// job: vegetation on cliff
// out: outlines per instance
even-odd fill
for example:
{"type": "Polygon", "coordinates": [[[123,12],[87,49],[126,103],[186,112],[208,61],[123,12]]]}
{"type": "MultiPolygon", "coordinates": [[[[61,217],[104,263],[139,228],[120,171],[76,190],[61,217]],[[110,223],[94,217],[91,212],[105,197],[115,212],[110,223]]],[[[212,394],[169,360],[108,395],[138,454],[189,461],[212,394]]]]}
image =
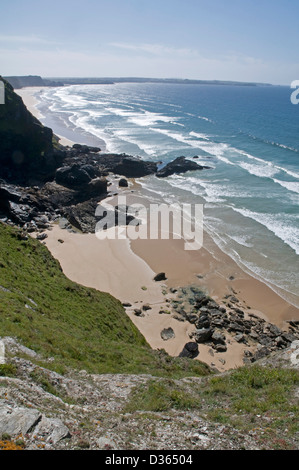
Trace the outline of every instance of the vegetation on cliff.
{"type": "Polygon", "coordinates": [[[39,241],[25,235],[17,229],[0,223],[0,337],[9,336],[15,337],[23,344],[46,358],[53,357],[51,367],[61,371],[68,366],[97,373],[149,373],[156,375],[182,376],[207,374],[209,369],[198,361],[169,357],[165,352],[156,352],[151,349],[144,338],[128,317],[121,303],[109,294],[81,286],[67,279],[62,272],[59,264],[39,241]]]}

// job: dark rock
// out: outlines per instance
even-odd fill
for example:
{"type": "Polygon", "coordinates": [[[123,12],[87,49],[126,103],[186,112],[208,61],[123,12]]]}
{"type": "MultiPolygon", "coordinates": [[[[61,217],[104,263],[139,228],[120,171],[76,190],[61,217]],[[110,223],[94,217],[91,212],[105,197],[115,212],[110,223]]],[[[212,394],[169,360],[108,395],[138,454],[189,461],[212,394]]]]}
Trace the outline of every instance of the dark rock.
{"type": "Polygon", "coordinates": [[[98,147],[93,147],[86,145],[78,144],[74,144],[72,147],[73,149],[81,152],[82,153],[91,153],[89,152],[97,153],[101,151],[102,150],[98,147]]]}
{"type": "Polygon", "coordinates": [[[137,316],[143,316],[142,310],[140,309],[134,309],[134,314],[137,316]]]}
{"type": "MultiPolygon", "coordinates": [[[[175,314],[174,313],[173,318],[181,322],[184,322],[185,320],[185,318],[180,315],[175,314]]],[[[159,313],[161,313],[160,311],[159,313]]]]}
{"type": "Polygon", "coordinates": [[[79,165],[77,164],[73,164],[75,165],[62,167],[56,170],[55,179],[56,183],[67,187],[72,189],[76,189],[81,188],[89,183],[92,179],[88,172],[79,165]]]}
{"type": "Polygon", "coordinates": [[[282,332],[282,336],[281,334],[283,340],[287,341],[288,343],[292,343],[294,341],[298,339],[294,334],[290,333],[288,333],[284,332],[283,334],[282,332]]]}
{"type": "Polygon", "coordinates": [[[41,241],[42,240],[44,240],[49,236],[45,233],[41,233],[37,235],[36,238],[41,241]]]}
{"type": "Polygon", "coordinates": [[[18,204],[14,202],[8,201],[7,214],[12,220],[13,221],[17,223],[22,225],[29,221],[30,219],[30,207],[28,206],[18,204]]]}
{"type": "Polygon", "coordinates": [[[174,174],[184,173],[188,171],[192,171],[205,169],[209,169],[210,167],[200,165],[193,161],[187,159],[183,156],[179,157],[178,157],[173,161],[167,164],[161,169],[156,173],[156,176],[161,178],[164,177],[174,174]]]}
{"type": "Polygon", "coordinates": [[[284,340],[281,336],[280,336],[275,339],[275,342],[278,348],[286,348],[288,344],[288,342],[284,340]]]}
{"type": "Polygon", "coordinates": [[[252,358],[252,362],[254,362],[265,357],[269,355],[271,351],[268,348],[264,347],[259,349],[255,352],[255,353],[252,358]]]}
{"type": "Polygon", "coordinates": [[[272,336],[276,337],[281,336],[282,332],[282,330],[280,328],[273,324],[270,324],[268,328],[269,328],[269,331],[272,336]]]}
{"type": "Polygon", "coordinates": [[[226,339],[224,335],[223,334],[216,331],[214,331],[211,337],[211,341],[212,340],[214,344],[221,344],[225,345],[226,343],[226,339]]]}
{"type": "Polygon", "coordinates": [[[243,334],[244,330],[244,327],[238,323],[233,321],[234,322],[230,322],[228,326],[229,331],[235,331],[242,332],[243,334]]]}
{"type": "Polygon", "coordinates": [[[152,308],[150,305],[146,304],[142,306],[142,310],[145,311],[151,310],[152,308]]]}
{"type": "Polygon", "coordinates": [[[92,197],[106,195],[107,193],[107,180],[102,177],[98,177],[91,180],[86,187],[82,189],[85,190],[86,197],[92,197]]]}
{"type": "Polygon", "coordinates": [[[125,178],[121,178],[119,181],[119,187],[128,187],[128,182],[125,178]]]}
{"type": "Polygon", "coordinates": [[[201,329],[197,329],[193,334],[194,338],[197,343],[203,343],[211,339],[211,338],[213,331],[211,328],[203,328],[201,329]]]}
{"type": "Polygon", "coordinates": [[[96,219],[95,215],[98,202],[98,198],[94,198],[86,201],[69,207],[65,207],[64,214],[70,224],[84,233],[94,233],[96,228],[96,219]]]}
{"type": "Polygon", "coordinates": [[[42,216],[34,217],[34,219],[33,219],[35,223],[38,228],[43,229],[49,228],[49,222],[48,218],[44,215],[40,215],[42,216]]]}
{"type": "Polygon", "coordinates": [[[251,331],[251,333],[249,335],[252,339],[257,340],[259,338],[259,334],[255,331],[251,331]]]}
{"type": "Polygon", "coordinates": [[[159,274],[155,275],[154,280],[157,282],[162,281],[167,279],[167,278],[164,272],[160,272],[162,273],[157,273],[159,274]]]}
{"type": "Polygon", "coordinates": [[[175,334],[172,328],[170,327],[168,328],[166,328],[161,331],[161,337],[163,340],[167,340],[171,339],[175,337],[175,334]]]}
{"type": "Polygon", "coordinates": [[[265,334],[263,334],[258,337],[258,341],[261,345],[265,346],[269,346],[271,344],[272,340],[273,339],[269,336],[265,334]]]}
{"type": "Polygon", "coordinates": [[[0,189],[0,207],[5,207],[7,206],[7,202],[10,201],[18,203],[22,197],[22,194],[15,186],[11,185],[1,184],[0,189]]]}
{"type": "Polygon", "coordinates": [[[209,302],[211,299],[209,297],[205,296],[201,297],[203,298],[197,299],[196,300],[196,306],[198,309],[202,307],[202,306],[206,306],[209,302]]]}
{"type": "Polygon", "coordinates": [[[224,344],[216,344],[214,348],[216,351],[221,353],[222,352],[226,352],[227,350],[227,346],[224,344]]]}
{"type": "Polygon", "coordinates": [[[208,315],[204,313],[201,313],[198,319],[195,324],[196,324],[197,329],[206,329],[210,328],[211,325],[210,320],[208,315]]]}
{"type": "Polygon", "coordinates": [[[246,342],[245,335],[241,334],[240,332],[239,334],[235,335],[234,339],[239,343],[242,343],[246,342]]]}
{"type": "Polygon", "coordinates": [[[198,315],[193,313],[189,313],[191,314],[187,314],[187,319],[190,323],[194,324],[196,323],[198,319],[198,315]]]}
{"type": "Polygon", "coordinates": [[[177,312],[178,313],[185,319],[187,319],[187,313],[184,309],[183,307],[176,307],[176,309],[175,309],[177,312]]]}
{"type": "Polygon", "coordinates": [[[219,309],[219,305],[214,301],[210,299],[208,303],[206,304],[208,309],[218,310],[219,309]]]}
{"type": "Polygon", "coordinates": [[[123,176],[127,178],[136,178],[145,176],[156,173],[157,169],[157,164],[153,162],[146,161],[141,159],[124,154],[101,154],[98,160],[98,164],[104,169],[109,172],[123,176]]]}
{"type": "Polygon", "coordinates": [[[236,308],[235,307],[233,308],[234,312],[235,312],[239,315],[237,316],[244,318],[244,311],[240,310],[242,309],[236,308]]]}
{"type": "Polygon", "coordinates": [[[179,355],[179,357],[186,357],[192,359],[193,359],[198,356],[199,352],[198,348],[198,344],[195,342],[189,342],[187,343],[186,343],[182,351],[179,355]]]}
{"type": "Polygon", "coordinates": [[[216,319],[212,319],[212,323],[213,327],[224,328],[225,326],[225,320],[221,318],[214,318],[216,319]]]}

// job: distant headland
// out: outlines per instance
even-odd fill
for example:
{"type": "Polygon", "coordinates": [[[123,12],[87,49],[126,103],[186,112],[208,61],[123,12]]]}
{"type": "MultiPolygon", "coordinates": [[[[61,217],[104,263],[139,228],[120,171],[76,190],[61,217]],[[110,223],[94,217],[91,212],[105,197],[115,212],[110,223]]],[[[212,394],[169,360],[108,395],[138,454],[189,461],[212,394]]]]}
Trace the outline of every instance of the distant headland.
{"type": "Polygon", "coordinates": [[[159,78],[122,77],[114,78],[116,77],[87,77],[83,78],[73,77],[64,77],[44,78],[40,76],[31,75],[27,76],[9,76],[3,77],[16,89],[27,87],[44,86],[54,87],[68,85],[89,85],[102,84],[129,83],[160,83],[169,84],[212,85],[245,86],[273,86],[268,83],[244,82],[215,80],[199,80],[189,79],[167,78],[163,79],[159,78]]]}

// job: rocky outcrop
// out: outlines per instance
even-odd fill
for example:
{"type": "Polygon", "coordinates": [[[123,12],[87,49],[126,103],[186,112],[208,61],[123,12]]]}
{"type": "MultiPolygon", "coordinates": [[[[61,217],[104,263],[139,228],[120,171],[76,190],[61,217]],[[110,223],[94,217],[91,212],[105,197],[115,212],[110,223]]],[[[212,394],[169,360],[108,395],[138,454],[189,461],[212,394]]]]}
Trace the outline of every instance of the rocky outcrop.
{"type": "Polygon", "coordinates": [[[0,78],[4,81],[5,89],[5,104],[0,106],[0,177],[11,182],[19,182],[23,184],[32,181],[44,181],[53,178],[56,168],[61,165],[64,155],[63,151],[59,147],[51,129],[44,126],[27,110],[21,98],[13,90],[12,85],[0,78]]]}
{"type": "MultiPolygon", "coordinates": [[[[5,85],[5,105],[0,106],[0,219],[18,224],[29,231],[45,229],[49,227],[49,223],[59,215],[67,218],[70,223],[80,230],[93,232],[97,221],[95,214],[97,203],[108,195],[108,184],[107,177],[111,174],[120,176],[119,187],[128,187],[127,178],[137,178],[155,174],[160,178],[176,173],[206,168],[184,157],[179,157],[159,171],[157,162],[148,161],[125,154],[112,154],[102,153],[100,148],[75,143],[72,148],[60,146],[51,129],[44,126],[28,111],[23,102],[8,82],[2,79],[5,85]],[[41,223],[41,217],[45,221],[41,223]]],[[[40,77],[30,77],[39,83],[40,77]]],[[[127,216],[126,223],[131,221],[133,217],[127,216]]],[[[114,223],[118,224],[117,216],[114,223]]]]}
{"type": "Polygon", "coordinates": [[[172,303],[175,313],[174,317],[181,321],[187,321],[195,326],[195,330],[190,334],[190,338],[198,344],[210,345],[211,349],[219,353],[226,353],[230,338],[244,346],[244,363],[252,363],[265,357],[267,357],[274,352],[289,348],[292,342],[299,340],[299,321],[290,321],[287,328],[282,329],[277,326],[250,312],[250,309],[246,311],[239,306],[239,301],[233,294],[226,297],[225,304],[220,305],[204,293],[196,286],[192,286],[188,288],[183,288],[178,291],[178,297],[172,303]]]}
{"type": "Polygon", "coordinates": [[[173,174],[177,174],[184,173],[188,171],[193,171],[207,169],[211,168],[207,166],[203,166],[195,162],[190,160],[183,156],[177,158],[171,162],[167,164],[156,173],[156,176],[160,178],[169,176],[173,174]]]}

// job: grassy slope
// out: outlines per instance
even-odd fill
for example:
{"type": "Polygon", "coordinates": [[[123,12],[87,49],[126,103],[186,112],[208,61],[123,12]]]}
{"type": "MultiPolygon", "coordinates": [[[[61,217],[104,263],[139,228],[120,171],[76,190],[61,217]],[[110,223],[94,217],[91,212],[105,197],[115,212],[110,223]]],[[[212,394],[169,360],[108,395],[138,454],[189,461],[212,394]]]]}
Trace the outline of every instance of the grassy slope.
{"type": "Polygon", "coordinates": [[[45,246],[33,239],[22,240],[20,230],[0,224],[0,336],[13,336],[18,338],[22,344],[34,350],[46,358],[54,357],[51,367],[62,373],[65,366],[83,369],[96,373],[149,373],[153,375],[179,377],[191,375],[201,375],[209,373],[206,367],[197,361],[169,357],[166,353],[153,351],[126,314],[120,302],[108,294],[78,285],[65,277],[58,262],[53,258],[45,246]]]}

